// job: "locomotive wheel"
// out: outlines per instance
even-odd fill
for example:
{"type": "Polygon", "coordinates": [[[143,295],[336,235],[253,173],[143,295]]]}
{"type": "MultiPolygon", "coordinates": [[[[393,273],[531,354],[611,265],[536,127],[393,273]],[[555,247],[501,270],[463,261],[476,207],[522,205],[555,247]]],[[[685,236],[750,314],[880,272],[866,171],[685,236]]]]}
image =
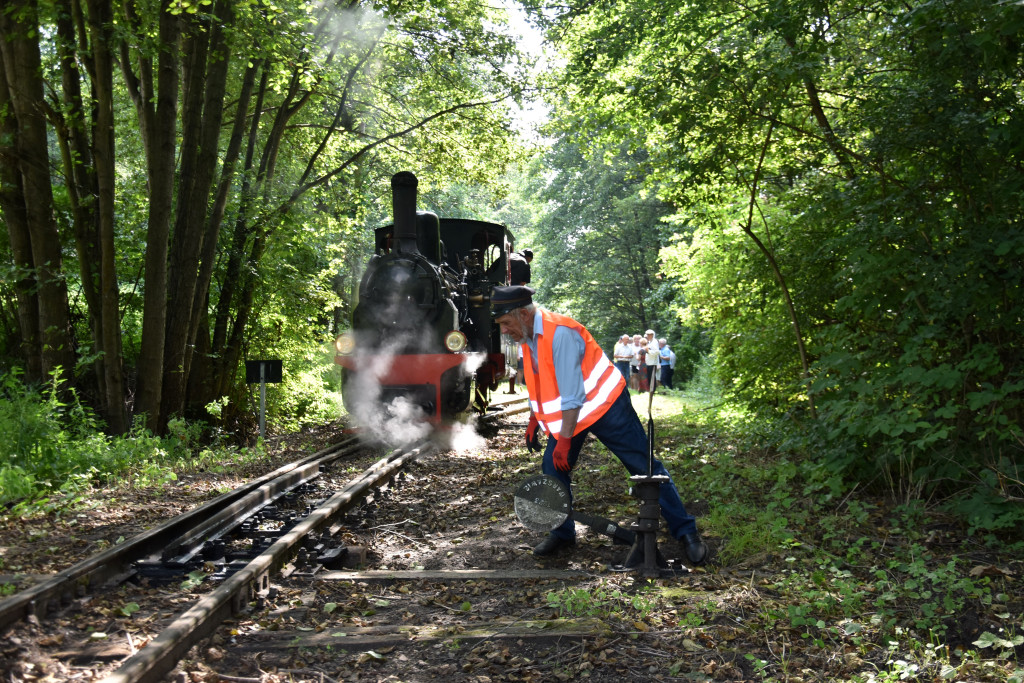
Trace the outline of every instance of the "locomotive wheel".
{"type": "Polygon", "coordinates": [[[463,412],[469,407],[472,394],[472,377],[464,375],[461,367],[454,367],[441,375],[442,418],[450,419],[463,412]]]}

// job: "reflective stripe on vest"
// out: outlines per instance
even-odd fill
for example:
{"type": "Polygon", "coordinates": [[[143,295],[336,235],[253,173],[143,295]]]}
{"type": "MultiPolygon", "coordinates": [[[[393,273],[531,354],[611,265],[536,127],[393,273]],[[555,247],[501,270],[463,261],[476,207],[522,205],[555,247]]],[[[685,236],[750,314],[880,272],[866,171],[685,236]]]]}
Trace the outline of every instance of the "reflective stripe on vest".
{"type": "Polygon", "coordinates": [[[578,434],[602,417],[625,386],[625,380],[584,327],[569,317],[541,309],[543,327],[538,342],[537,373],[534,372],[529,345],[523,345],[525,378],[530,397],[531,408],[545,432],[559,435],[562,425],[562,397],[558,389],[553,359],[552,345],[556,326],[563,326],[575,330],[582,337],[585,346],[581,366],[585,396],[573,435],[578,434]]]}

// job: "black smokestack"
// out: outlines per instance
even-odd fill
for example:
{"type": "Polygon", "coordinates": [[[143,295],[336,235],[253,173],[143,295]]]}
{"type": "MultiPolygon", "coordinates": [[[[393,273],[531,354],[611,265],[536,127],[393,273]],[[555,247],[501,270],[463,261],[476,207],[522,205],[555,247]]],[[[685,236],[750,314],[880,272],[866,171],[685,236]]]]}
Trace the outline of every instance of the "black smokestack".
{"type": "Polygon", "coordinates": [[[403,253],[412,253],[418,251],[417,242],[418,225],[417,216],[417,178],[412,172],[402,171],[394,175],[391,180],[393,199],[393,206],[394,228],[393,236],[398,252],[403,253]]]}

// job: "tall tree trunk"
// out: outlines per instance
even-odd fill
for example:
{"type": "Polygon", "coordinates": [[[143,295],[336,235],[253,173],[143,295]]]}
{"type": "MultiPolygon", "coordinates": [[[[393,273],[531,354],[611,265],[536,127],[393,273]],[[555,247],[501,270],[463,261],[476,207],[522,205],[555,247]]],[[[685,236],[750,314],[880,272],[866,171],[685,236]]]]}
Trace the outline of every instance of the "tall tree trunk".
{"type": "MultiPolygon", "coordinates": [[[[161,0],[159,19],[159,48],[156,78],[146,55],[140,58],[138,78],[131,70],[131,61],[127,46],[123,44],[121,61],[129,91],[136,105],[147,161],[149,196],[143,323],[138,372],[138,396],[135,412],[146,413],[148,428],[159,432],[163,426],[160,421],[167,308],[167,260],[173,199],[177,122],[178,84],[178,61],[180,26],[178,17],[170,12],[172,0],[161,0]]],[[[128,20],[137,25],[130,15],[128,20]]]]}
{"type": "Polygon", "coordinates": [[[4,72],[3,50],[0,50],[0,210],[6,224],[14,262],[18,275],[15,285],[21,354],[25,362],[26,379],[31,382],[42,380],[41,349],[39,331],[38,302],[32,275],[34,271],[21,177],[18,171],[17,152],[13,144],[17,131],[16,121],[11,111],[10,96],[4,72]]]}
{"type": "Polygon", "coordinates": [[[229,141],[223,160],[218,190],[211,212],[203,245],[202,262],[196,296],[193,304],[192,319],[195,326],[190,337],[194,342],[194,359],[190,366],[187,396],[188,402],[205,405],[220,397],[220,386],[212,356],[213,346],[208,311],[210,303],[209,291],[216,258],[216,250],[230,192],[236,181],[235,170],[245,135],[246,123],[256,75],[260,68],[258,61],[249,65],[244,74],[229,141]]]}
{"type": "Polygon", "coordinates": [[[121,329],[118,280],[116,270],[115,227],[115,154],[113,88],[113,60],[111,49],[113,38],[113,15],[110,0],[88,0],[89,28],[91,34],[95,117],[93,140],[93,155],[97,185],[97,202],[101,311],[101,333],[98,340],[104,359],[105,413],[109,430],[116,434],[124,433],[128,428],[123,386],[121,329]]]}
{"type": "Polygon", "coordinates": [[[229,379],[237,368],[241,359],[244,335],[255,297],[256,287],[258,283],[257,267],[266,248],[266,233],[260,232],[254,240],[244,273],[243,282],[232,328],[224,353],[226,361],[226,379],[229,379]]]}
{"type": "Polygon", "coordinates": [[[181,412],[184,400],[185,349],[194,292],[206,205],[206,197],[199,185],[202,181],[199,165],[203,96],[209,41],[207,27],[194,19],[185,26],[183,51],[186,58],[183,64],[182,136],[181,141],[175,218],[169,256],[168,289],[175,294],[168,302],[164,353],[160,425],[164,425],[171,416],[181,412]]]}
{"type": "Polygon", "coordinates": [[[33,0],[10,0],[0,16],[0,50],[3,54],[4,75],[16,124],[15,145],[17,170],[20,174],[24,198],[25,216],[38,291],[37,297],[41,372],[47,376],[62,367],[62,381],[74,370],[75,357],[70,326],[70,314],[66,285],[61,275],[62,263],[60,239],[53,213],[53,200],[47,142],[44,92],[41,69],[37,7],[33,0]]]}
{"type": "MultiPolygon", "coordinates": [[[[211,225],[207,216],[218,156],[229,60],[229,55],[225,43],[224,26],[232,17],[229,1],[220,1],[215,8],[216,16],[211,27],[195,25],[189,40],[193,47],[185,51],[192,56],[186,74],[185,103],[177,220],[172,244],[170,288],[175,292],[168,311],[167,346],[165,350],[163,410],[164,419],[184,409],[188,376],[191,368],[197,321],[193,319],[200,296],[204,302],[208,285],[202,278],[212,276],[212,264],[207,271],[200,271],[200,262],[208,242],[216,245],[219,224],[211,225]]],[[[209,260],[215,256],[210,250],[209,260]]]]}
{"type": "MultiPolygon", "coordinates": [[[[236,222],[233,247],[235,247],[229,267],[231,290],[223,291],[218,313],[218,322],[222,336],[214,335],[214,353],[218,353],[224,360],[220,368],[220,390],[226,392],[241,356],[241,346],[255,294],[256,280],[254,276],[265,248],[267,228],[251,228],[248,212],[251,206],[250,200],[273,178],[277,155],[288,122],[309,100],[309,92],[302,89],[300,74],[297,70],[293,75],[286,97],[278,108],[264,145],[254,188],[250,190],[248,184],[243,184],[239,213],[236,222]],[[252,232],[256,234],[247,264],[243,270],[241,260],[234,257],[242,252],[252,232]],[[235,309],[235,315],[228,338],[223,337],[231,310],[236,289],[240,294],[240,299],[235,309]],[[216,346],[217,341],[223,341],[224,347],[216,346]],[[240,290],[237,282],[240,278],[240,290]],[[225,300],[225,294],[231,295],[225,300]]],[[[249,147],[247,151],[247,166],[251,168],[257,131],[255,119],[250,130],[249,147]]],[[[262,101],[263,90],[258,98],[262,101]]]]}
{"type": "Polygon", "coordinates": [[[243,167],[238,213],[235,220],[232,238],[213,327],[211,351],[215,358],[215,390],[218,396],[227,394],[233,369],[227,362],[226,349],[233,302],[239,281],[249,234],[247,215],[253,192],[250,174],[254,165],[255,151],[264,99],[268,88],[269,70],[263,68],[247,139],[246,151],[243,167]]]}
{"type": "MultiPolygon", "coordinates": [[[[86,301],[94,350],[102,351],[101,302],[99,292],[99,277],[100,259],[98,229],[97,182],[88,131],[93,112],[88,111],[83,102],[79,62],[85,64],[91,79],[95,79],[95,69],[87,51],[85,34],[76,36],[76,19],[81,22],[80,6],[70,0],[58,0],[55,4],[57,33],[56,50],[59,59],[61,79],[62,115],[54,115],[57,144],[61,153],[75,239],[82,293],[86,301]]],[[[103,353],[96,353],[93,367],[99,396],[105,396],[105,361],[103,353]]],[[[84,26],[78,26],[79,31],[84,31],[84,26]]]]}

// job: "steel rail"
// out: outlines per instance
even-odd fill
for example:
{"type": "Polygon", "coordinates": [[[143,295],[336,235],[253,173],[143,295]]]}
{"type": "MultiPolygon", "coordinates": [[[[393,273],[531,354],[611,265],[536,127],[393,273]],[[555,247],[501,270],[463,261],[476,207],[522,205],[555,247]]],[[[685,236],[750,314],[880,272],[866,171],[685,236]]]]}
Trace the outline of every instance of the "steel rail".
{"type": "Polygon", "coordinates": [[[520,401],[528,399],[528,395],[522,394],[517,394],[510,397],[506,396],[493,400],[489,404],[489,406],[493,406],[500,407],[514,404],[520,401]]]}
{"type": "Polygon", "coordinates": [[[289,490],[312,479],[319,474],[323,461],[315,460],[303,464],[256,489],[188,530],[159,552],[163,557],[168,558],[194,551],[196,546],[207,540],[219,537],[241,523],[245,517],[264,505],[273,502],[289,490]]]}
{"type": "Polygon", "coordinates": [[[193,645],[213,632],[220,623],[244,608],[253,589],[262,590],[269,588],[269,574],[284,565],[293,549],[308,535],[318,531],[364,496],[370,489],[389,479],[409,462],[432,450],[431,445],[421,445],[410,450],[396,450],[373,465],[333,496],[246,566],[226,579],[220,586],[178,617],[144,648],[124,661],[118,669],[105,679],[106,683],[145,683],[161,681],[193,645]]]}
{"type": "Polygon", "coordinates": [[[491,404],[502,406],[504,410],[492,412],[478,418],[478,421],[486,424],[497,420],[502,417],[519,414],[530,410],[529,401],[525,396],[499,404],[491,404]],[[512,406],[521,401],[525,401],[523,406],[512,408],[504,408],[507,406],[512,406]]]}
{"type": "Polygon", "coordinates": [[[145,532],[61,571],[44,581],[28,588],[0,602],[0,629],[5,628],[30,615],[42,616],[54,601],[60,602],[67,597],[75,595],[86,587],[100,585],[107,581],[124,575],[132,563],[165,549],[196,525],[208,525],[211,517],[222,520],[238,514],[249,505],[258,504],[276,488],[275,482],[281,482],[281,486],[294,485],[296,479],[308,478],[309,472],[328,462],[342,457],[360,448],[355,439],[350,438],[296,461],[285,465],[243,486],[222,495],[188,512],[173,518],[145,532]]]}

